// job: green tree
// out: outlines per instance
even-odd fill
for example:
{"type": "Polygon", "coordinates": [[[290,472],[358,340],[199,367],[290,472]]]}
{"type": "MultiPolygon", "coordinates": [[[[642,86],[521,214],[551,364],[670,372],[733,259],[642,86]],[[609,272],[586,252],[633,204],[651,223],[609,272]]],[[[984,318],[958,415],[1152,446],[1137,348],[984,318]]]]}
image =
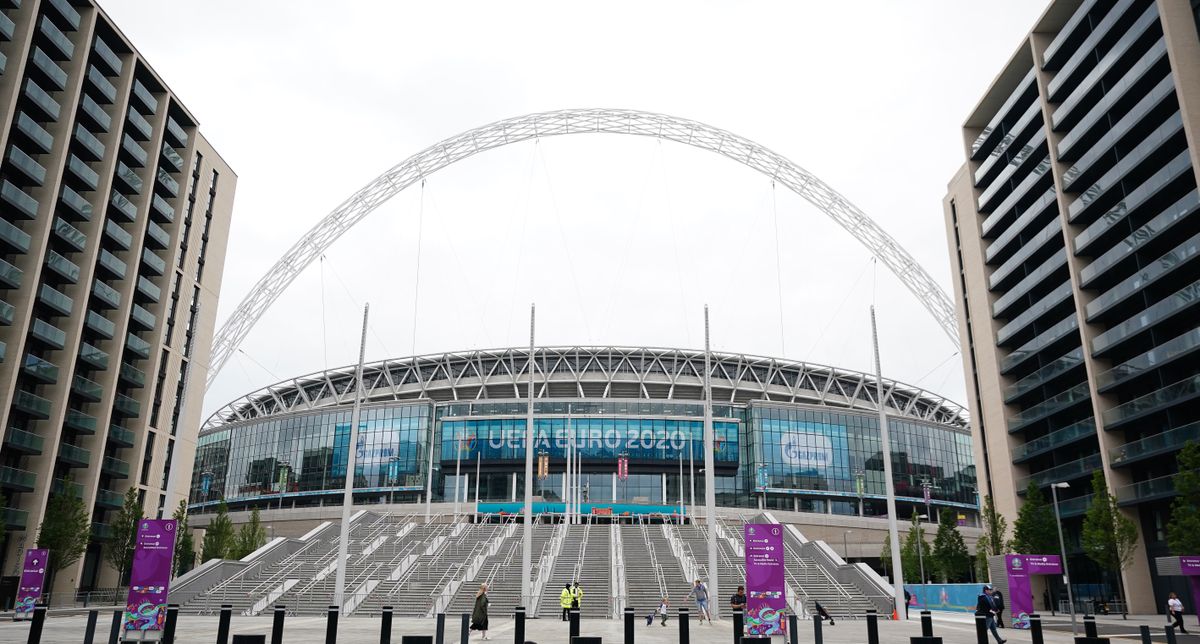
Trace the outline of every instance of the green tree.
{"type": "Polygon", "coordinates": [[[219,503],[216,516],[210,521],[202,543],[202,560],[219,559],[229,558],[235,546],[235,536],[232,523],[228,516],[227,504],[223,500],[219,503]]]}
{"type": "Polygon", "coordinates": [[[1006,554],[1011,551],[1011,544],[1007,537],[1007,522],[1004,516],[997,512],[992,497],[984,495],[983,500],[981,514],[983,533],[976,542],[976,571],[978,579],[985,580],[990,578],[987,561],[988,557],[993,555],[1006,554]]]}
{"type": "Polygon", "coordinates": [[[83,501],[70,493],[76,487],[69,475],[64,478],[61,491],[52,494],[48,501],[44,519],[39,528],[36,543],[38,548],[50,549],[49,558],[50,582],[46,587],[53,588],[53,579],[56,573],[76,563],[85,552],[91,536],[91,519],[86,506],[83,501]]]}
{"type": "Polygon", "coordinates": [[[1188,441],[1177,457],[1178,474],[1174,477],[1174,484],[1177,495],[1173,502],[1171,518],[1167,527],[1167,538],[1171,552],[1177,555],[1188,555],[1200,553],[1200,442],[1188,441]]]}
{"type": "Polygon", "coordinates": [[[137,524],[143,517],[143,510],[139,502],[136,488],[132,486],[125,493],[122,507],[110,524],[111,536],[104,545],[104,557],[106,562],[118,572],[118,585],[123,584],[130,568],[136,538],[137,524]]]}
{"type": "Polygon", "coordinates": [[[1060,550],[1056,522],[1053,508],[1046,500],[1039,487],[1030,481],[1024,502],[1018,512],[1018,516],[1014,524],[1014,536],[1010,547],[1020,554],[1039,554],[1056,553],[1060,550]]]}
{"type": "Polygon", "coordinates": [[[942,509],[939,516],[939,523],[932,550],[934,567],[944,583],[964,581],[969,580],[971,558],[961,534],[958,530],[956,512],[949,509],[942,509]]]}
{"type": "Polygon", "coordinates": [[[230,558],[242,558],[255,551],[266,542],[266,532],[261,523],[259,510],[255,508],[252,512],[249,522],[241,526],[238,535],[234,554],[230,555],[230,558]]]}
{"type": "Polygon", "coordinates": [[[1130,564],[1137,548],[1138,533],[1136,524],[1120,512],[1116,498],[1109,494],[1102,471],[1095,471],[1092,478],[1093,497],[1084,521],[1082,536],[1083,551],[1104,571],[1115,571],[1121,597],[1125,598],[1121,571],[1130,564]]]}
{"type": "Polygon", "coordinates": [[[187,572],[192,568],[195,562],[195,549],[194,540],[188,527],[187,506],[186,501],[181,500],[172,517],[177,521],[176,540],[173,563],[173,576],[177,576],[187,572]]]}
{"type": "Polygon", "coordinates": [[[933,563],[931,557],[931,553],[924,529],[917,512],[914,510],[909,530],[901,546],[902,560],[906,578],[920,580],[916,583],[925,583],[931,576],[933,563]],[[923,563],[926,580],[921,580],[921,573],[923,563]]]}

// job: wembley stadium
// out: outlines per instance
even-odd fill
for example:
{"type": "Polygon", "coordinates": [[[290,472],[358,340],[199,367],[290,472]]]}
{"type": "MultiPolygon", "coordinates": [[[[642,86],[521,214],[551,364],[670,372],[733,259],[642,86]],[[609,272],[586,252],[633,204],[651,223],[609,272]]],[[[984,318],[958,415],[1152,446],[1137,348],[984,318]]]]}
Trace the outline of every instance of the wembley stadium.
{"type": "MultiPolygon", "coordinates": [[[[598,516],[687,516],[703,492],[704,352],[678,349],[606,347],[546,347],[534,352],[535,510],[541,516],[565,512],[567,463],[570,458],[576,512],[598,516]]],[[[405,357],[365,365],[363,379],[365,395],[355,452],[354,505],[454,505],[454,512],[514,514],[524,497],[525,430],[530,362],[528,349],[500,349],[405,357]]],[[[874,376],[841,368],[732,353],[711,353],[711,378],[715,483],[718,507],[871,517],[887,515],[874,376]]],[[[232,511],[341,506],[348,453],[355,365],[296,377],[239,397],[210,416],[200,432],[190,493],[190,513],[202,515],[224,501],[232,511]]],[[[976,484],[967,415],[962,407],[935,394],[885,378],[883,406],[889,418],[894,482],[900,517],[952,507],[962,525],[977,525],[976,484]]]]}

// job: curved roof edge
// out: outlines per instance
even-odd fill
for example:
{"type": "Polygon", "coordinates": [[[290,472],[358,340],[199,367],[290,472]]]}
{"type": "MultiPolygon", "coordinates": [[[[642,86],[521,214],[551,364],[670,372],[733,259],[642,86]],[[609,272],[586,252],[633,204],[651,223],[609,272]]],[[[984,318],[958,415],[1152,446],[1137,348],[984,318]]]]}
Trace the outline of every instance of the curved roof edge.
{"type": "MultiPolygon", "coordinates": [[[[701,401],[704,351],[670,348],[603,346],[535,347],[535,398],[578,398],[701,401]]],[[[367,402],[419,400],[477,402],[527,398],[528,348],[503,348],[427,354],[365,363],[363,376],[367,402]]],[[[877,411],[875,375],[831,366],[754,355],[713,351],[711,366],[711,384],[714,404],[742,404],[753,401],[804,403],[864,411],[877,411]]],[[[200,432],[207,433],[232,423],[353,404],[354,364],[306,374],[260,388],[225,404],[207,418],[200,432]]],[[[890,414],[964,428],[969,425],[968,411],[959,404],[924,389],[883,378],[885,407],[890,414]]]]}

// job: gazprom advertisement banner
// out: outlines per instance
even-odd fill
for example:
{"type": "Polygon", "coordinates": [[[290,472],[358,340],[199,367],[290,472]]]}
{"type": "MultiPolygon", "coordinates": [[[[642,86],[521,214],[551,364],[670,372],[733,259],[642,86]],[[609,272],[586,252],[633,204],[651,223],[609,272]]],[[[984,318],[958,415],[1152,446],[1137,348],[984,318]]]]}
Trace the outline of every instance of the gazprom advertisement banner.
{"type": "Polygon", "coordinates": [[[747,596],[744,623],[745,634],[752,636],[786,635],[786,607],[784,553],[782,527],[777,524],[747,524],[744,528],[745,558],[745,582],[747,596]]]}
{"type": "Polygon", "coordinates": [[[124,631],[161,631],[165,622],[177,525],[174,519],[151,520],[143,519],[138,524],[131,569],[130,582],[124,619],[124,631]]]}
{"type": "Polygon", "coordinates": [[[34,611],[35,606],[42,593],[48,566],[49,551],[45,549],[27,549],[25,555],[14,608],[16,619],[31,617],[34,611]]]}
{"type": "MultiPolygon", "coordinates": [[[[623,418],[573,418],[569,428],[566,418],[535,418],[534,451],[548,453],[551,459],[564,458],[568,444],[573,438],[575,447],[583,459],[612,459],[614,463],[619,455],[627,454],[631,462],[692,460],[696,462],[704,462],[703,421],[623,418]]],[[[521,419],[481,419],[462,421],[445,421],[441,423],[441,462],[472,461],[479,457],[486,462],[490,460],[524,460],[525,421],[521,419]]],[[[719,463],[736,464],[738,459],[738,424],[733,422],[714,422],[714,460],[719,463]]]]}
{"type": "Polygon", "coordinates": [[[823,423],[762,418],[764,461],[773,465],[771,475],[776,476],[788,476],[798,481],[809,480],[805,487],[835,489],[839,487],[832,482],[839,472],[849,472],[849,451],[846,426],[823,423]],[[770,440],[777,436],[778,440],[770,440]]]}

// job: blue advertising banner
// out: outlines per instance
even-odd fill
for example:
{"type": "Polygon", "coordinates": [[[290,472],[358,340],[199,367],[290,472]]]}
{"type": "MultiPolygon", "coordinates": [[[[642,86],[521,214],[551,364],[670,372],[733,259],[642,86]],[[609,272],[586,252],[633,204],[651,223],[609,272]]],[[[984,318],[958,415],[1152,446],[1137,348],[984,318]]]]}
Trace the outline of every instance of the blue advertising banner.
{"type": "Polygon", "coordinates": [[[794,481],[810,480],[804,487],[837,489],[836,479],[850,471],[849,462],[849,450],[846,426],[824,423],[766,418],[762,420],[764,461],[772,465],[771,476],[788,477],[794,481]]]}
{"type": "Polygon", "coordinates": [[[909,606],[913,609],[971,613],[975,611],[977,599],[980,592],[981,584],[977,583],[970,584],[905,584],[905,588],[910,594],[909,606]]]}

